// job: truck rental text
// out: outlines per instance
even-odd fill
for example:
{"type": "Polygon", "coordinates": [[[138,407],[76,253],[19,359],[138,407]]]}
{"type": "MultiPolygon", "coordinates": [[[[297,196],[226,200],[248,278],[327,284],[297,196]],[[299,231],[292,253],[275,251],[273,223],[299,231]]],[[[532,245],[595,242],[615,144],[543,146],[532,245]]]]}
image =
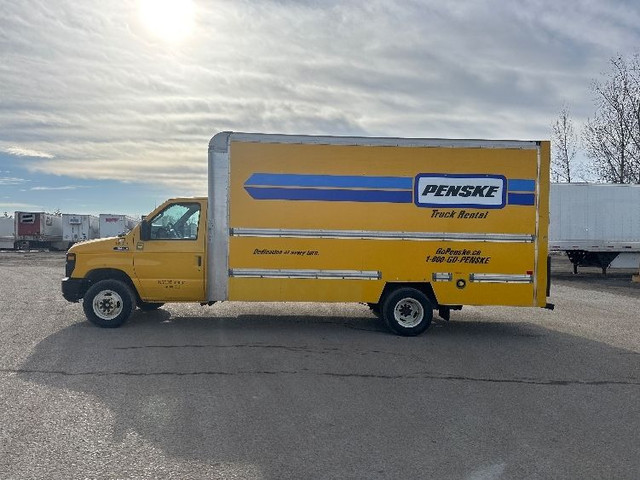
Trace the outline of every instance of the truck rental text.
{"type": "Polygon", "coordinates": [[[505,141],[303,136],[221,132],[209,141],[209,198],[174,198],[165,202],[125,235],[75,244],[68,252],[62,290],[65,299],[82,303],[87,319],[101,327],[118,327],[138,308],[151,311],[168,302],[197,302],[208,305],[220,301],[281,302],[364,302],[398,335],[418,335],[430,326],[435,310],[444,320],[464,305],[496,305],[553,308],[546,300],[549,294],[548,249],[550,144],[546,141],[505,141]]]}

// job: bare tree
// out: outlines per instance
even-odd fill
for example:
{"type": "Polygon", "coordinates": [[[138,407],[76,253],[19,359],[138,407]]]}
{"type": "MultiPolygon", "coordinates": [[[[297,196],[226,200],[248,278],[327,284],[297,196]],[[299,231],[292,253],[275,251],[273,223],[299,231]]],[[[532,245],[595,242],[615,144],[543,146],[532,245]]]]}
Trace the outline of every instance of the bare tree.
{"type": "Polygon", "coordinates": [[[640,95],[640,82],[637,56],[631,64],[621,57],[611,59],[612,70],[604,81],[593,83],[592,88],[595,94],[597,111],[587,122],[584,131],[584,142],[587,154],[591,159],[594,172],[600,180],[616,183],[640,183],[640,123],[640,95]]]}
{"type": "Polygon", "coordinates": [[[578,148],[578,138],[575,132],[568,107],[564,105],[561,110],[557,119],[552,125],[552,141],[553,153],[551,169],[552,180],[556,182],[562,182],[571,183],[572,179],[575,180],[574,161],[578,148]]]}
{"type": "MultiPolygon", "coordinates": [[[[627,89],[626,93],[632,112],[632,119],[630,124],[628,127],[632,141],[637,152],[640,152],[640,57],[637,53],[633,58],[628,67],[629,73],[629,80],[627,84],[627,89]]],[[[639,171],[638,173],[640,176],[640,164],[638,167],[639,171]]],[[[640,183],[639,179],[636,183],[640,183]]]]}

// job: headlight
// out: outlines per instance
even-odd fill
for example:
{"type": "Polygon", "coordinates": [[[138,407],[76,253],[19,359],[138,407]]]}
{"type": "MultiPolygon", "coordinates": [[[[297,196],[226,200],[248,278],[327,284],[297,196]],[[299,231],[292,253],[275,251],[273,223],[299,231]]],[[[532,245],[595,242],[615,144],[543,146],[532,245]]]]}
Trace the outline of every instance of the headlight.
{"type": "Polygon", "coordinates": [[[74,253],[67,253],[66,257],[65,272],[65,276],[70,278],[72,274],[75,267],[76,261],[76,254],[74,253]]]}

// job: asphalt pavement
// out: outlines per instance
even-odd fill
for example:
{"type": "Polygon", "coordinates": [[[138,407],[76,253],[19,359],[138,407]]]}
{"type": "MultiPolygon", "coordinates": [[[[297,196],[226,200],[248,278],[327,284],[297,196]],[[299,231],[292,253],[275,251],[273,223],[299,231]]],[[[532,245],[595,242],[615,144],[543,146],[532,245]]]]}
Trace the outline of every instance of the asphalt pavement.
{"type": "Polygon", "coordinates": [[[640,478],[640,284],[631,284],[628,273],[601,276],[596,269],[572,276],[564,259],[554,259],[553,311],[521,308],[464,308],[448,322],[437,320],[423,336],[408,338],[391,335],[365,306],[354,304],[270,304],[224,303],[209,307],[187,304],[167,305],[157,312],[137,313],[120,329],[100,329],[86,322],[80,304],[70,304],[61,298],[59,282],[63,273],[64,253],[0,253],[0,479],[46,478],[317,479],[387,479],[640,478]]]}

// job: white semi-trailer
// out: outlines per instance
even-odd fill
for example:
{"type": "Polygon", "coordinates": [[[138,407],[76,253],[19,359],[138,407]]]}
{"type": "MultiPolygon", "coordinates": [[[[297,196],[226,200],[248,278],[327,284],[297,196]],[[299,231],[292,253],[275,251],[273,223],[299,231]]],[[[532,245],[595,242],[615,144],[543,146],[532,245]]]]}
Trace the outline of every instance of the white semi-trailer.
{"type": "Polygon", "coordinates": [[[129,232],[140,222],[132,217],[120,214],[99,214],[99,237],[102,238],[115,237],[121,234],[129,232]]]}
{"type": "Polygon", "coordinates": [[[13,217],[0,217],[0,249],[13,249],[15,241],[15,223],[13,217]]]}
{"type": "Polygon", "coordinates": [[[549,248],[550,252],[566,252],[577,274],[578,266],[599,266],[604,274],[608,268],[638,268],[640,263],[640,185],[564,183],[550,185],[550,211],[549,248]]]}
{"type": "Polygon", "coordinates": [[[44,248],[56,250],[65,250],[69,244],[62,241],[62,220],[61,216],[44,212],[25,212],[17,211],[15,214],[15,247],[18,249],[44,248]]]}
{"type": "Polygon", "coordinates": [[[68,242],[69,246],[78,242],[99,238],[99,221],[98,217],[91,215],[63,214],[62,217],[63,236],[63,241],[68,242]]]}

